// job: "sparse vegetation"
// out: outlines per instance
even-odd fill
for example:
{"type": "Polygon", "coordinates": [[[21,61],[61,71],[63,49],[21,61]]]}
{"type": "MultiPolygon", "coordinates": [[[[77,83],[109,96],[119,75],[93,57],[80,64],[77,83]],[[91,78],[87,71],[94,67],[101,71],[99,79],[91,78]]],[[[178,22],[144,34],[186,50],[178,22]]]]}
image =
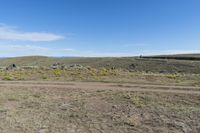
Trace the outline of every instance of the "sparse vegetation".
{"type": "Polygon", "coordinates": [[[79,81],[88,81],[109,82],[120,82],[122,83],[141,82],[163,84],[168,84],[170,81],[170,84],[179,85],[195,85],[199,86],[200,85],[199,78],[200,80],[200,75],[198,74],[186,74],[158,73],[134,71],[130,71],[121,69],[111,69],[103,68],[99,69],[95,68],[85,69],[67,68],[63,70],[59,69],[47,69],[34,68],[30,69],[20,69],[9,71],[1,71],[0,74],[0,79],[5,80],[42,80],[55,81],[53,80],[68,81],[76,80],[79,81]]]}
{"type": "Polygon", "coordinates": [[[174,79],[178,78],[178,75],[176,74],[166,74],[165,76],[170,79],[174,79]]]}
{"type": "MultiPolygon", "coordinates": [[[[54,58],[39,56],[31,56],[27,57],[20,57],[14,58],[0,59],[1,62],[0,65],[1,68],[5,68],[11,64],[15,63],[16,65],[25,69],[29,69],[36,68],[44,69],[48,68],[54,64],[63,64],[67,66],[65,67],[69,67],[76,63],[77,67],[80,65],[90,69],[90,67],[97,69],[105,68],[108,69],[121,69],[131,71],[147,72],[158,73],[166,73],[170,74],[179,73],[196,74],[200,74],[200,61],[183,60],[169,59],[157,59],[133,57],[113,58],[54,58]]],[[[199,55],[174,55],[174,57],[182,56],[190,58],[191,57],[199,57],[199,55]]],[[[59,67],[62,68],[62,66],[59,67]]],[[[81,66],[80,69],[82,69],[81,66]]]]}
{"type": "Polygon", "coordinates": [[[13,80],[13,76],[10,74],[5,74],[2,79],[5,80],[13,80]]]}
{"type": "Polygon", "coordinates": [[[102,131],[114,133],[119,132],[132,132],[139,131],[144,132],[148,130],[155,132],[159,131],[168,132],[175,131],[173,132],[192,131],[199,131],[198,125],[199,121],[200,108],[199,93],[195,94],[179,93],[178,89],[176,93],[163,93],[162,91],[152,92],[140,92],[128,90],[119,90],[114,87],[110,88],[109,85],[104,83],[104,88],[98,87],[91,89],[90,85],[94,85],[98,86],[103,84],[93,83],[95,84],[88,83],[80,84],[78,88],[74,87],[68,87],[76,84],[60,83],[61,84],[49,82],[44,84],[40,82],[35,82],[36,88],[32,82],[24,86],[19,86],[16,84],[15,89],[11,86],[7,85],[7,88],[0,87],[1,90],[0,95],[0,112],[2,117],[2,121],[0,121],[0,126],[3,131],[15,132],[14,131],[20,132],[24,130],[28,132],[37,132],[41,130],[41,127],[47,131],[54,132],[78,131],[85,132],[100,132],[102,131]],[[17,118],[18,123],[14,122],[17,118]],[[50,85],[54,85],[54,87],[49,87],[50,85]],[[88,87],[89,88],[82,89],[80,88],[88,87]],[[10,128],[14,126],[16,128],[10,128]],[[37,85],[41,84],[41,86],[37,85]]]}
{"type": "MultiPolygon", "coordinates": [[[[181,61],[140,59],[134,58],[97,58],[97,61],[92,58],[59,59],[60,61],[68,63],[58,63],[52,68],[49,62],[54,63],[54,59],[43,57],[29,57],[37,61],[31,63],[25,59],[22,63],[21,57],[16,59],[26,67],[17,64],[17,68],[8,70],[4,69],[0,70],[0,78],[2,81],[0,96],[0,112],[2,121],[0,121],[0,132],[76,132],[108,132],[112,133],[129,132],[191,132],[189,131],[199,132],[200,103],[199,87],[193,86],[200,86],[200,74],[198,74],[197,62],[181,61]],[[36,62],[40,59],[41,63],[47,63],[43,66],[36,62]],[[186,69],[189,67],[194,68],[195,72],[191,69],[186,69]],[[180,64],[186,65],[182,68],[180,64]],[[31,64],[31,68],[26,64],[31,64]],[[12,79],[12,84],[8,81],[12,79]],[[44,58],[47,62],[43,62],[44,58]],[[165,62],[168,66],[164,66],[165,62]],[[58,66],[61,64],[63,67],[58,66]]],[[[13,59],[6,59],[2,62],[13,61],[13,59]]]]}

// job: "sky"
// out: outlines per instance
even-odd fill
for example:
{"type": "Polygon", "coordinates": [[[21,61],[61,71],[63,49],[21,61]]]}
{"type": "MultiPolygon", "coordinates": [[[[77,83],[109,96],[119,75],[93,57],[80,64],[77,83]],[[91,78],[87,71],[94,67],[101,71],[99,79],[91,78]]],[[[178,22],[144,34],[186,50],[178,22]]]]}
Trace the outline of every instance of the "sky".
{"type": "Polygon", "coordinates": [[[87,57],[124,56],[153,55],[160,54],[198,53],[200,53],[200,0],[0,0],[0,57],[9,57],[34,55],[53,56],[82,56],[87,57]]]}

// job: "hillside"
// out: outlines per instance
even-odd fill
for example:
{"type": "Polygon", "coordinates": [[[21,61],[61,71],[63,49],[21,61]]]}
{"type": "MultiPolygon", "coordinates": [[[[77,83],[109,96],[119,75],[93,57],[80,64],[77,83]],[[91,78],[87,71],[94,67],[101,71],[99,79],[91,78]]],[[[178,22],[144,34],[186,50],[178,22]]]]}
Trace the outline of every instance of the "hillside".
{"type": "MultiPolygon", "coordinates": [[[[104,67],[107,68],[119,68],[134,71],[157,72],[155,73],[177,73],[175,72],[182,73],[192,73],[199,74],[200,72],[200,61],[186,60],[167,59],[151,58],[128,57],[113,58],[109,57],[101,58],[69,58],[65,57],[61,58],[57,58],[41,56],[27,56],[25,57],[20,57],[12,58],[0,59],[0,67],[4,67],[9,65],[11,64],[15,64],[18,66],[44,66],[48,67],[55,63],[61,63],[67,65],[75,64],[79,64],[85,66],[90,66],[96,68],[104,67]]],[[[177,58],[178,57],[200,57],[200,55],[196,54],[197,55],[176,55],[177,58]]],[[[175,56],[166,56],[169,57],[175,57],[175,56]]],[[[160,56],[155,56],[158,57],[160,56]]]]}

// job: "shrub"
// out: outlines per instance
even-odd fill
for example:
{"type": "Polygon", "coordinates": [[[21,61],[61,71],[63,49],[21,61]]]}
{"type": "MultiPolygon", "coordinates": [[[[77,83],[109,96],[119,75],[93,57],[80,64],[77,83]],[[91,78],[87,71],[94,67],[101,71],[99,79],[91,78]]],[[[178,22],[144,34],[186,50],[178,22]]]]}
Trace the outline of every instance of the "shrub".
{"type": "Polygon", "coordinates": [[[13,77],[9,75],[5,75],[3,78],[3,80],[13,80],[13,77]]]}
{"type": "Polygon", "coordinates": [[[47,79],[47,76],[42,76],[42,79],[47,79]]]}
{"type": "Polygon", "coordinates": [[[60,77],[62,73],[61,74],[61,70],[57,69],[56,69],[54,70],[53,71],[53,72],[56,77],[60,77]]]}
{"type": "Polygon", "coordinates": [[[99,75],[101,76],[105,76],[109,75],[109,73],[106,68],[103,68],[99,70],[99,75]]]}
{"type": "Polygon", "coordinates": [[[175,74],[167,74],[166,77],[170,79],[176,79],[178,76],[175,74]]]}

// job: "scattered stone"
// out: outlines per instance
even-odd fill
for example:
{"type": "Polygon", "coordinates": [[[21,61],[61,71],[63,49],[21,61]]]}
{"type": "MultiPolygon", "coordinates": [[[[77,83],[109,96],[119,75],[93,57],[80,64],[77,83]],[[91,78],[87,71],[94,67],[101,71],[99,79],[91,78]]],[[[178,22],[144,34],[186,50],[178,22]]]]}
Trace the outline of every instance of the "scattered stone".
{"type": "Polygon", "coordinates": [[[111,70],[115,70],[116,69],[113,65],[113,67],[111,67],[111,70]]]}
{"type": "Polygon", "coordinates": [[[142,121],[141,116],[140,114],[135,114],[131,116],[127,118],[128,119],[124,122],[127,124],[131,126],[137,126],[141,124],[141,119],[142,121]]]}
{"type": "Polygon", "coordinates": [[[193,130],[186,124],[182,122],[175,122],[175,124],[181,127],[182,127],[182,129],[184,133],[187,133],[193,130]]]}
{"type": "Polygon", "coordinates": [[[71,105],[67,103],[63,104],[60,106],[61,111],[62,110],[67,110],[71,108],[71,105]]]}
{"type": "Polygon", "coordinates": [[[113,105],[112,108],[117,109],[117,105],[113,105]]]}
{"type": "Polygon", "coordinates": [[[83,66],[79,64],[74,64],[69,66],[71,68],[83,68],[83,66]]]}
{"type": "Polygon", "coordinates": [[[39,130],[38,133],[48,133],[48,129],[43,128],[39,130]]]}
{"type": "Polygon", "coordinates": [[[9,65],[7,68],[6,66],[6,70],[11,70],[16,69],[17,65],[16,67],[16,64],[13,64],[9,65]]]}
{"type": "Polygon", "coordinates": [[[130,64],[129,67],[131,69],[135,69],[136,68],[136,64],[130,64]]]}
{"type": "Polygon", "coordinates": [[[61,63],[56,63],[50,66],[51,69],[59,69],[64,70],[65,69],[65,65],[61,63]]]}
{"type": "Polygon", "coordinates": [[[51,67],[49,68],[54,69],[58,69],[59,67],[59,63],[58,63],[51,65],[51,67]]]}

